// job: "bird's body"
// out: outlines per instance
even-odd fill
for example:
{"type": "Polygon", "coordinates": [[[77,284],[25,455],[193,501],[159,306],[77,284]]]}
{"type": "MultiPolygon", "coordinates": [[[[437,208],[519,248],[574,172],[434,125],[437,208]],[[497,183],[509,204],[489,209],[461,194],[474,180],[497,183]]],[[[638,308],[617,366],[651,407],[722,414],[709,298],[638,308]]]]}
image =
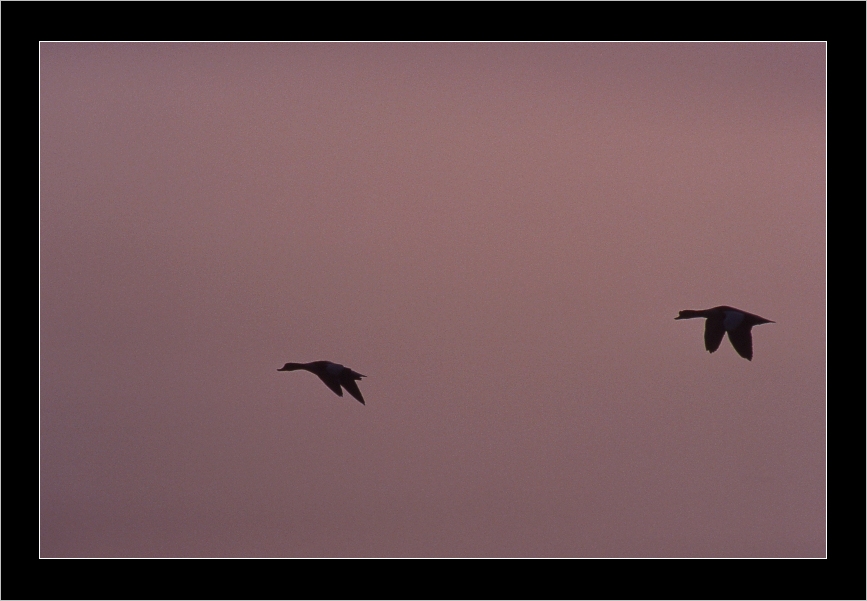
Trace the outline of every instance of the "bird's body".
{"type": "Polygon", "coordinates": [[[729,306],[719,306],[710,309],[702,310],[682,310],[675,319],[706,318],[705,331],[704,337],[706,349],[711,353],[717,350],[721,343],[723,337],[727,332],[730,341],[738,354],[751,361],[753,355],[751,330],[753,326],[774,322],[753,314],[729,306]]]}
{"type": "Polygon", "coordinates": [[[343,388],[353,397],[361,403],[366,404],[356,382],[365,376],[356,372],[342,365],[327,361],[315,361],[308,363],[287,363],[277,371],[286,371],[305,370],[316,375],[338,396],[343,396],[343,388]]]}

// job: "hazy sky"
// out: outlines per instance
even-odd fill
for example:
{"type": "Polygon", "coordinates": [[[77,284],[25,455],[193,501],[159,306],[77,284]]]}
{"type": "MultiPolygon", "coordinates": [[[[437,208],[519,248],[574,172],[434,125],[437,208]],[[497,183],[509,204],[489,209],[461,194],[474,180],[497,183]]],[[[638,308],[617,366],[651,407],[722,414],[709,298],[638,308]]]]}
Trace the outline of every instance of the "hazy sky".
{"type": "Polygon", "coordinates": [[[41,556],[616,556],[824,556],[826,351],[825,44],[42,44],[41,54],[41,556]],[[714,355],[704,351],[703,320],[673,321],[679,310],[731,305],[776,321],[753,329],[753,362],[739,357],[726,339],[714,355]],[[368,376],[359,384],[368,405],[336,396],[311,373],[276,371],[284,362],[336,361],[368,376]]]}

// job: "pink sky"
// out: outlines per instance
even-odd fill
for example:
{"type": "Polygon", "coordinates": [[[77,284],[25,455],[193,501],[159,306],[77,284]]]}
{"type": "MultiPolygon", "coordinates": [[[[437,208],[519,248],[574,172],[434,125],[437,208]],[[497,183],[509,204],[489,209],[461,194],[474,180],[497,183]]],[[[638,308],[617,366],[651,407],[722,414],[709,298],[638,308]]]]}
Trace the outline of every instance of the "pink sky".
{"type": "Polygon", "coordinates": [[[41,54],[41,556],[317,556],[820,557],[825,555],[825,253],[825,44],[42,44],[41,54]],[[714,355],[703,350],[703,320],[673,321],[679,310],[731,305],[776,321],[753,329],[753,362],[740,358],[726,339],[714,355]],[[311,373],[276,371],[284,362],[340,362],[369,377],[359,383],[368,405],[336,396],[311,373]]]}

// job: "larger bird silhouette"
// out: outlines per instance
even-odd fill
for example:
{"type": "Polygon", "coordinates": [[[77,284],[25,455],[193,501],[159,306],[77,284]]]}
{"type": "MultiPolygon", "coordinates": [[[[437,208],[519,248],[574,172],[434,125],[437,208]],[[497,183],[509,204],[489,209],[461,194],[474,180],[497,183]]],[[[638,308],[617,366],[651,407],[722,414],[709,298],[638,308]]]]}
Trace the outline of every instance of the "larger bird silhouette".
{"type": "Polygon", "coordinates": [[[733,347],[740,356],[751,361],[753,354],[751,330],[753,326],[774,322],[753,314],[728,306],[720,306],[709,309],[703,310],[681,310],[675,320],[697,318],[706,318],[705,331],[704,336],[706,349],[711,353],[715,352],[719,347],[726,331],[733,347]]]}
{"type": "Polygon", "coordinates": [[[317,375],[336,395],[343,397],[343,392],[341,386],[353,397],[364,405],[365,402],[356,382],[365,376],[354,371],[340,364],[327,361],[316,361],[308,363],[287,363],[277,371],[286,371],[305,370],[317,375]]]}

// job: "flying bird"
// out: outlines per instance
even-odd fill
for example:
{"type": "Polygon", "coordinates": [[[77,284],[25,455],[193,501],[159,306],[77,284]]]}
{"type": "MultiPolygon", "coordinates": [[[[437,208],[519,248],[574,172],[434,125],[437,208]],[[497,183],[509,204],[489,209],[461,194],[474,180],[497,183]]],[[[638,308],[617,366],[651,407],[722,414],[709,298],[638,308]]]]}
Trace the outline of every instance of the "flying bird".
{"type": "Polygon", "coordinates": [[[327,361],[316,361],[308,363],[287,363],[277,371],[286,371],[305,370],[317,375],[336,395],[343,397],[341,386],[353,397],[364,405],[365,402],[356,382],[365,376],[354,371],[340,364],[327,361]]]}
{"type": "Polygon", "coordinates": [[[705,331],[704,336],[706,349],[711,353],[718,349],[726,331],[733,347],[741,357],[751,361],[753,354],[751,330],[753,326],[775,322],[741,310],[727,306],[720,306],[709,309],[703,310],[681,310],[675,320],[697,318],[706,318],[705,331]]]}

